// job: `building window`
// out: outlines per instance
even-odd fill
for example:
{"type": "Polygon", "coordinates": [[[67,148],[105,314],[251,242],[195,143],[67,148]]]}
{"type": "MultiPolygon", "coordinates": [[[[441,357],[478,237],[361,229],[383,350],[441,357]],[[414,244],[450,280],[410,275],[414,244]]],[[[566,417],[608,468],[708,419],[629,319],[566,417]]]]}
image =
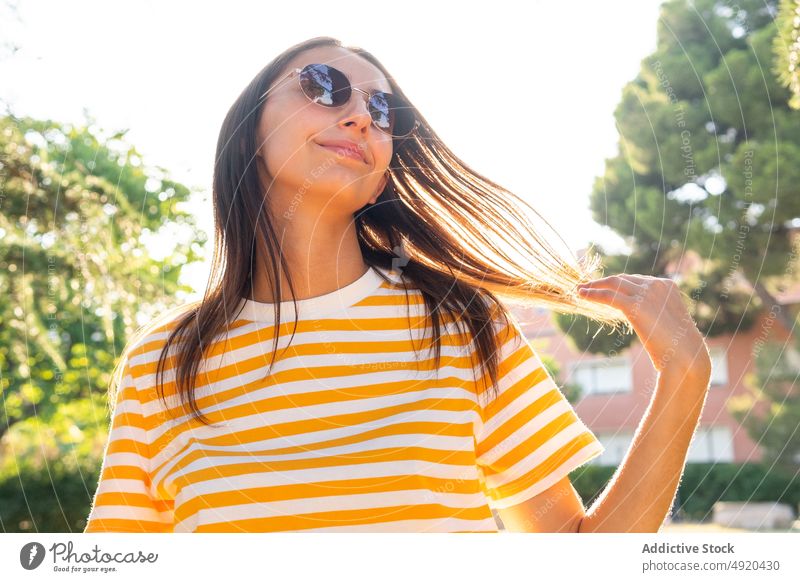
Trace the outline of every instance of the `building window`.
{"type": "MultiPolygon", "coordinates": [[[[701,427],[697,429],[687,453],[687,462],[699,463],[718,462],[733,462],[734,458],[732,430],[726,426],[715,426],[713,427],[701,427]]],[[[634,436],[633,432],[621,429],[615,432],[594,432],[597,438],[605,448],[605,452],[588,463],[604,466],[619,466],[630,447],[634,436]]]]}
{"type": "Polygon", "coordinates": [[[711,359],[712,367],[710,384],[713,386],[723,386],[728,384],[728,376],[727,353],[724,347],[716,346],[709,348],[709,352],[711,359]]]}
{"type": "Polygon", "coordinates": [[[731,462],[734,460],[733,447],[733,438],[731,429],[726,426],[717,426],[713,427],[701,427],[697,429],[689,448],[687,455],[687,462],[731,462]]]}
{"type": "Polygon", "coordinates": [[[573,365],[571,369],[571,381],[580,385],[583,395],[616,393],[621,392],[630,392],[632,388],[632,376],[630,366],[626,357],[613,357],[584,361],[573,365]]]}
{"type": "Polygon", "coordinates": [[[618,431],[620,432],[596,433],[597,438],[605,448],[603,454],[595,458],[589,463],[604,466],[616,466],[620,465],[631,444],[633,437],[633,433],[626,431],[618,431]]]}

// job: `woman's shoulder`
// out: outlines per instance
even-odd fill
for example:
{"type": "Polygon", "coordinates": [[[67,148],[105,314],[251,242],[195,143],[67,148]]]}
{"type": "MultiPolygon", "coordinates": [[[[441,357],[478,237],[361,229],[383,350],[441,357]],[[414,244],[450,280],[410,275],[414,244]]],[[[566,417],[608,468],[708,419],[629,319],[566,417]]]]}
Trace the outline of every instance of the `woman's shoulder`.
{"type": "Polygon", "coordinates": [[[138,328],[129,339],[126,346],[127,361],[141,360],[142,356],[161,351],[175,328],[188,316],[195,312],[199,302],[188,302],[163,311],[138,328]]]}

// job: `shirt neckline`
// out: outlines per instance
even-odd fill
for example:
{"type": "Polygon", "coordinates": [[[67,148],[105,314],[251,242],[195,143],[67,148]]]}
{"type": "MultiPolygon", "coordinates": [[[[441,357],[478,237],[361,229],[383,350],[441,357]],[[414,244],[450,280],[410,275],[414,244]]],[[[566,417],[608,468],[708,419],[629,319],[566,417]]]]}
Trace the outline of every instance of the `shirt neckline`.
{"type": "MultiPolygon", "coordinates": [[[[314,297],[297,300],[298,319],[318,316],[347,308],[353,305],[373,292],[383,283],[384,279],[374,266],[370,265],[365,273],[354,281],[334,291],[314,297]]],[[[236,309],[236,319],[242,319],[251,321],[270,322],[275,322],[275,303],[258,302],[247,298],[242,298],[236,309]]],[[[280,316],[282,322],[295,318],[294,302],[290,300],[280,302],[280,316]]]]}

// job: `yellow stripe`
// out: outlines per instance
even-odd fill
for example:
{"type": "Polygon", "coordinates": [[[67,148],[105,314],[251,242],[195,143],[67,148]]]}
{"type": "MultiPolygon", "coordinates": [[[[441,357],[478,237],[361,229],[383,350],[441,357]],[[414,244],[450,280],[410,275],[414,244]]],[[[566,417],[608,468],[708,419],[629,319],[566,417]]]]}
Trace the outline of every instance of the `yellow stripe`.
{"type": "Polygon", "coordinates": [[[417,519],[439,519],[452,518],[482,520],[491,517],[491,512],[482,507],[461,509],[446,507],[436,504],[414,506],[386,507],[342,511],[310,513],[299,516],[281,516],[243,520],[227,523],[199,525],[196,532],[264,532],[309,529],[330,526],[344,526],[369,525],[391,521],[417,519]]]}
{"type": "Polygon", "coordinates": [[[512,496],[524,490],[533,484],[545,478],[559,467],[570,457],[595,440],[594,436],[585,431],[560,448],[532,470],[519,478],[490,491],[492,498],[496,500],[512,496]]]}

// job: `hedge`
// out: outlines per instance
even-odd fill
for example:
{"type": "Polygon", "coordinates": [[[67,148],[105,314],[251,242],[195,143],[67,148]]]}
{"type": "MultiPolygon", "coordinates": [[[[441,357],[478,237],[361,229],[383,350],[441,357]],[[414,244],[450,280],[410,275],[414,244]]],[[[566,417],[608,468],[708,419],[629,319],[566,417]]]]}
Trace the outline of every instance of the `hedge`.
{"type": "MultiPolygon", "coordinates": [[[[773,501],[789,504],[797,517],[800,501],[800,466],[793,468],[778,468],[758,463],[691,463],[686,466],[679,486],[675,504],[675,517],[707,522],[712,516],[713,504],[718,501],[742,502],[747,501],[773,501]]],[[[587,506],[591,505],[611,479],[618,467],[589,464],[571,473],[570,478],[587,506]]]]}

